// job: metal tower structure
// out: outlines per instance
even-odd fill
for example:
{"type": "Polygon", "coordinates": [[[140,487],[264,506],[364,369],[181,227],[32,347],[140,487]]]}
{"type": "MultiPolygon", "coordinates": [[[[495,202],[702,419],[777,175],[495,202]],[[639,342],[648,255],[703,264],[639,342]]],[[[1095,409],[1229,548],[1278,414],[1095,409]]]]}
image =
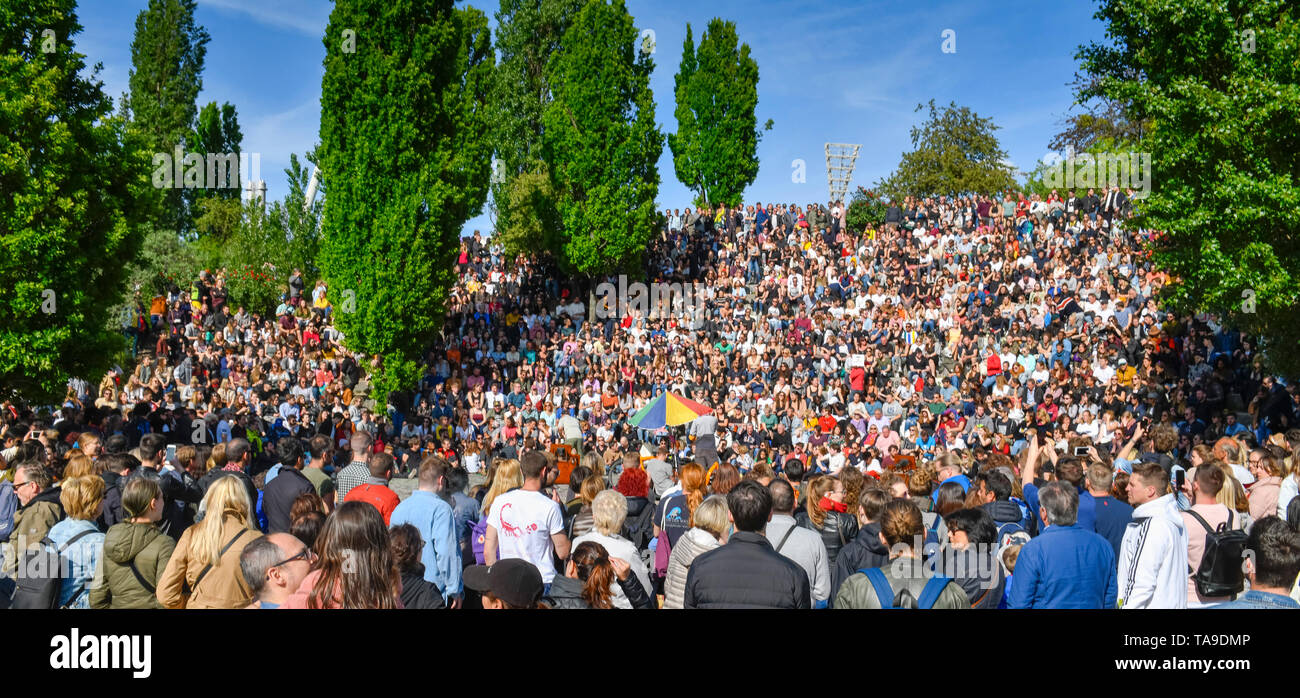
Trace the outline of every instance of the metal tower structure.
{"type": "Polygon", "coordinates": [[[828,186],[830,201],[841,201],[845,199],[861,144],[831,143],[827,142],[825,146],[827,168],[828,186]]]}

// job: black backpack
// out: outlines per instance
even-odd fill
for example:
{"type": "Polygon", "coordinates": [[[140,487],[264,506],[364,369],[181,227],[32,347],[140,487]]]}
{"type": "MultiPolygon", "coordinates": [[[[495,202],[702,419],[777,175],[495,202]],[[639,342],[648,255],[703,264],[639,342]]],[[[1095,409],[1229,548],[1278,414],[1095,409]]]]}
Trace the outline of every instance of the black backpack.
{"type": "MultiPolygon", "coordinates": [[[[97,529],[90,529],[77,534],[56,549],[54,543],[47,537],[43,538],[37,546],[33,546],[19,553],[18,569],[11,607],[17,609],[57,609],[63,577],[62,553],[84,536],[97,532],[97,529]]],[[[78,590],[71,598],[76,598],[82,591],[78,590]]]]}
{"type": "Polygon", "coordinates": [[[1228,521],[1219,525],[1217,530],[1211,528],[1207,521],[1197,513],[1189,509],[1184,510],[1199,522],[1206,532],[1203,556],[1198,569],[1192,572],[1198,594],[1207,597],[1218,597],[1235,595],[1244,589],[1244,576],[1241,562],[1247,542],[1247,534],[1243,530],[1231,529],[1234,513],[1230,509],[1228,521]]]}

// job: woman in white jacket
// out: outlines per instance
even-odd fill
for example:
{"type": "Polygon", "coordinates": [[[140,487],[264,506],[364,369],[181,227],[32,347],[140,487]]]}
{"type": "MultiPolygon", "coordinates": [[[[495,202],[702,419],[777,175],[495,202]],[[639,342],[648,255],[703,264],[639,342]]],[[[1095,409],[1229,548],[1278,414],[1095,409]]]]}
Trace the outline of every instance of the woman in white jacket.
{"type": "MultiPolygon", "coordinates": [[[[616,490],[602,490],[592,501],[593,530],[575,539],[572,544],[575,549],[580,544],[589,541],[598,543],[605,548],[609,557],[621,559],[629,565],[644,589],[653,590],[647,569],[635,545],[620,534],[628,512],[627,498],[616,490]]],[[[614,607],[624,609],[632,609],[632,605],[620,587],[616,583],[612,586],[614,607]]]]}
{"type": "Polygon", "coordinates": [[[726,498],[721,495],[713,495],[704,500],[696,509],[693,515],[693,527],[681,536],[673,547],[669,559],[664,586],[665,597],[663,609],[682,609],[684,605],[685,584],[690,567],[696,557],[727,542],[729,525],[726,498]]]}

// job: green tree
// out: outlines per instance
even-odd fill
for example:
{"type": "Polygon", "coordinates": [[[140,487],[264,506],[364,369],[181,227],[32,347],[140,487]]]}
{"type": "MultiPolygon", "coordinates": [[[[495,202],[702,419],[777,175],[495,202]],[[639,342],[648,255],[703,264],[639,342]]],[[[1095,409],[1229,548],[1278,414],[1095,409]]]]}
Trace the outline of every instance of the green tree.
{"type": "Polygon", "coordinates": [[[1163,296],[1169,308],[1180,311],[1212,311],[1226,314],[1228,321],[1263,338],[1273,369],[1289,375],[1300,375],[1300,324],[1295,321],[1300,295],[1300,129],[1300,65],[1295,58],[1300,42],[1300,26],[1293,3],[1276,0],[1189,0],[1174,4],[1156,0],[1105,0],[1095,16],[1107,24],[1107,42],[1084,45],[1078,53],[1084,72],[1093,78],[1079,98],[1103,97],[1132,105],[1135,117],[1151,124],[1141,144],[1152,160],[1152,194],[1135,207],[1137,225],[1158,231],[1152,241],[1153,262],[1173,277],[1163,296]]]}
{"type": "MultiPolygon", "coordinates": [[[[216,102],[210,102],[199,111],[195,128],[188,136],[187,151],[200,154],[238,154],[242,152],[242,132],[238,123],[236,108],[228,102],[218,108],[216,102]]],[[[187,209],[197,215],[204,214],[200,202],[210,197],[238,203],[241,197],[242,184],[237,169],[226,165],[207,170],[207,188],[182,189],[187,209]],[[210,177],[216,173],[215,181],[210,177]]]]}
{"type": "Polygon", "coordinates": [[[441,331],[448,290],[455,279],[455,261],[462,224],[480,211],[487,195],[492,150],[486,116],[488,88],[494,61],[485,15],[471,7],[456,9],[451,0],[337,0],[324,39],[327,51],[321,101],[321,167],[328,191],[325,201],[320,263],[338,311],[337,321],[351,350],[381,355],[383,364],[375,383],[381,392],[409,387],[418,380],[417,360],[441,331]],[[356,302],[353,313],[336,304],[350,297],[356,302]],[[350,52],[347,37],[355,38],[350,52]]]}
{"type": "MultiPolygon", "coordinates": [[[[741,203],[744,189],[756,179],[759,167],[756,148],[762,135],[756,128],[758,68],[748,45],[739,43],[734,22],[713,18],[703,35],[697,52],[689,22],[675,85],[677,132],[666,137],[673,154],[676,177],[689,189],[696,192],[695,206],[719,203],[736,206],[741,203]]],[[[764,129],[770,129],[773,123],[769,118],[764,129]]]]}
{"type": "MultiPolygon", "coordinates": [[[[1149,125],[1133,117],[1131,106],[1103,96],[1094,98],[1077,100],[1075,106],[1082,107],[1082,111],[1068,116],[1062,122],[1063,130],[1054,136],[1048,145],[1051,150],[1064,152],[1067,148],[1073,148],[1075,152],[1091,152],[1100,142],[1107,141],[1114,143],[1139,143],[1149,125]]],[[[1094,86],[1095,78],[1077,75],[1069,85],[1077,95],[1094,86]]]]}
{"type": "Polygon", "coordinates": [[[490,96],[490,118],[496,159],[491,199],[498,239],[510,253],[557,247],[560,223],[549,178],[549,168],[543,156],[541,143],[543,114],[551,99],[546,66],[586,0],[501,0],[496,19],[495,49],[500,60],[493,74],[490,96]]]}
{"type": "Polygon", "coordinates": [[[888,205],[886,201],[877,193],[859,186],[851,197],[846,214],[846,225],[850,231],[860,232],[871,226],[877,226],[884,223],[888,205]]]}
{"type": "MultiPolygon", "coordinates": [[[[992,194],[1012,187],[1016,184],[1009,168],[1003,162],[1007,156],[994,133],[998,128],[990,118],[982,118],[967,107],[958,107],[954,102],[939,110],[932,99],[928,104],[929,118],[919,127],[912,127],[910,135],[913,150],[903,154],[898,168],[874,188],[892,200],[900,201],[906,196],[952,195],[970,193],[992,194]]],[[[927,105],[919,104],[915,111],[925,109],[927,105]]]]}
{"type": "MultiPolygon", "coordinates": [[[[132,66],[129,75],[128,109],[133,117],[132,128],[140,132],[149,151],[173,157],[175,146],[186,144],[193,127],[197,110],[196,100],[202,86],[201,77],[209,35],[193,18],[197,0],[150,0],[148,7],[136,16],[135,33],[131,46],[132,66]]],[[[181,188],[169,188],[159,193],[157,222],[162,226],[190,234],[194,229],[193,217],[181,188]]]]}
{"type": "Polygon", "coordinates": [[[0,15],[0,102],[6,106],[0,110],[0,275],[5,291],[0,297],[0,392],[36,401],[52,401],[61,397],[67,380],[74,375],[96,380],[122,342],[122,336],[109,329],[108,314],[120,297],[126,265],[138,252],[141,237],[139,200],[148,182],[148,152],[128,134],[124,121],[112,116],[112,102],[103,92],[98,65],[83,78],[84,56],[75,51],[72,37],[81,31],[73,0],[7,0],[0,15]]]}
{"type": "Polygon", "coordinates": [[[569,269],[591,275],[636,265],[656,227],[655,201],[659,180],[656,164],[663,147],[663,136],[654,122],[654,99],[648,80],[654,64],[638,47],[638,33],[622,0],[590,0],[579,14],[547,68],[554,99],[547,107],[543,118],[544,150],[549,162],[563,228],[560,262],[569,269]]]}

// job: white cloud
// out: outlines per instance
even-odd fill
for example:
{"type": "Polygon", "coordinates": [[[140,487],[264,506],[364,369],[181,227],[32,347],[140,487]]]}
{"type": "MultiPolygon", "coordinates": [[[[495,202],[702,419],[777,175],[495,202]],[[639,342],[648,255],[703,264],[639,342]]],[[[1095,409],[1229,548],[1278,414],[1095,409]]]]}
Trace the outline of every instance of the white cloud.
{"type": "Polygon", "coordinates": [[[256,21],[267,25],[291,29],[308,36],[322,37],[328,21],[330,4],[319,0],[277,0],[270,2],[255,0],[202,0],[202,5],[215,8],[224,12],[246,14],[256,21]]]}

